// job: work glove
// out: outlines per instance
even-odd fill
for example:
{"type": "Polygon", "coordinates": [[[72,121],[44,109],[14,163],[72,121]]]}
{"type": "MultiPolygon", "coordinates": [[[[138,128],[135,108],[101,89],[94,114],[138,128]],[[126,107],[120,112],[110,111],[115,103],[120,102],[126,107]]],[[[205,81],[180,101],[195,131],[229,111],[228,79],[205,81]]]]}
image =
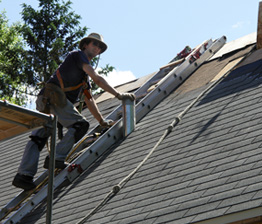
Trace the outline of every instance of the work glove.
{"type": "Polygon", "coordinates": [[[101,119],[100,122],[99,122],[102,127],[109,127],[113,126],[115,122],[113,120],[109,119],[101,119]]]}
{"type": "Polygon", "coordinates": [[[117,98],[120,100],[130,99],[130,100],[134,101],[136,97],[135,96],[133,93],[118,93],[116,97],[117,98]]]}

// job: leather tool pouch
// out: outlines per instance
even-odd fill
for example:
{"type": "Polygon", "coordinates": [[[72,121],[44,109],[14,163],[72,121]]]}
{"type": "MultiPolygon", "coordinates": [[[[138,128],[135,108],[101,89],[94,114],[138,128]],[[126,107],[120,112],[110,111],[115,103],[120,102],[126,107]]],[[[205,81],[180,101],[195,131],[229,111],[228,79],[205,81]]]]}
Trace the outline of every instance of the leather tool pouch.
{"type": "Polygon", "coordinates": [[[52,83],[48,83],[45,85],[45,89],[43,95],[43,102],[45,105],[45,111],[49,111],[50,113],[50,108],[47,108],[51,105],[57,106],[62,108],[66,106],[67,102],[66,96],[64,92],[63,92],[61,88],[56,85],[52,83]]]}

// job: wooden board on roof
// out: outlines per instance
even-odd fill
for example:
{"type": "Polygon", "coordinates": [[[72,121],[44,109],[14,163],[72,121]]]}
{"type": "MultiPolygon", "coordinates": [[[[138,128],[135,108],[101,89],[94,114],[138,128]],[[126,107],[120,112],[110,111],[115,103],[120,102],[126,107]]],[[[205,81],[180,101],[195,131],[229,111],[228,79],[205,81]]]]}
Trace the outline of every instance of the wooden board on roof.
{"type": "Polygon", "coordinates": [[[40,117],[39,116],[40,113],[36,112],[35,113],[31,110],[5,103],[5,102],[1,101],[0,104],[0,141],[9,138],[23,133],[44,125],[47,123],[47,120],[40,117]]]}

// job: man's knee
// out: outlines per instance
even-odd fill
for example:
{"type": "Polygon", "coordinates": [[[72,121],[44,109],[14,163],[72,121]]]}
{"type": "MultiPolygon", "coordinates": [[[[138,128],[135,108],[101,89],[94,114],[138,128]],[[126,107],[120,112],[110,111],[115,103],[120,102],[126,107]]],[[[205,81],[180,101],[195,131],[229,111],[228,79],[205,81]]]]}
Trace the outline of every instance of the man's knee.
{"type": "Polygon", "coordinates": [[[78,122],[74,124],[73,125],[72,127],[76,130],[74,135],[75,139],[75,143],[77,142],[85,135],[89,128],[89,122],[85,121],[81,121],[83,122],[78,122]]]}
{"type": "Polygon", "coordinates": [[[42,137],[36,136],[29,136],[34,143],[38,146],[39,151],[41,151],[44,147],[48,139],[48,137],[40,138],[42,137]]]}

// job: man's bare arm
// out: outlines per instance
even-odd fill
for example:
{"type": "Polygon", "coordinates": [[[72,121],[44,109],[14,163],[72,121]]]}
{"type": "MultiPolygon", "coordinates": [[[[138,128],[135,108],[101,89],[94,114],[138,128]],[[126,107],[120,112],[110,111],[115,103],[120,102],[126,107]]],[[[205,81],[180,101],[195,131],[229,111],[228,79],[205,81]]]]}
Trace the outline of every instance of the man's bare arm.
{"type": "MultiPolygon", "coordinates": [[[[96,103],[93,97],[92,98],[91,92],[90,95],[91,97],[89,98],[85,97],[85,102],[88,108],[91,113],[99,123],[103,120],[104,120],[104,119],[98,108],[96,103]]],[[[90,92],[90,90],[88,91],[90,92]]]]}
{"type": "Polygon", "coordinates": [[[106,91],[112,94],[112,95],[116,96],[120,93],[117,90],[110,85],[108,83],[103,77],[96,73],[92,66],[88,64],[84,64],[83,66],[83,70],[88,74],[97,85],[106,91]]]}

